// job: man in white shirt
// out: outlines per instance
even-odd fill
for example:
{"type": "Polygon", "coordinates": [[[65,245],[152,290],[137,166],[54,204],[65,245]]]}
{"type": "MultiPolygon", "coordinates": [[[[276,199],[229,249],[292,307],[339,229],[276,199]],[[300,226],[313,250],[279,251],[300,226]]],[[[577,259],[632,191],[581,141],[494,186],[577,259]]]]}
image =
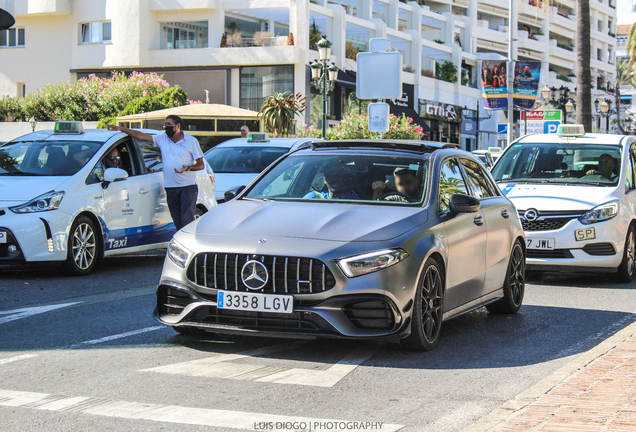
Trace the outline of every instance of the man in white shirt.
{"type": "Polygon", "coordinates": [[[140,141],[153,142],[154,146],[160,148],[163,166],[164,186],[167,197],[167,203],[177,231],[194,220],[198,189],[196,183],[196,171],[206,169],[203,158],[203,153],[197,140],[182,131],[183,125],[182,119],[178,116],[171,115],[165,118],[164,128],[165,134],[151,135],[135,130],[112,125],[108,126],[109,130],[121,131],[140,141]]]}

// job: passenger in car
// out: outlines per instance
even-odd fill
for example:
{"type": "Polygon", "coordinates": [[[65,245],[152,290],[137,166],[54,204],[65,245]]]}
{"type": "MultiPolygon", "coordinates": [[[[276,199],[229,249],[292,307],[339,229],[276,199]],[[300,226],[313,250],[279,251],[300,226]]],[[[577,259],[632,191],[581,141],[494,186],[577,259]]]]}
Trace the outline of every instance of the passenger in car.
{"type": "Polygon", "coordinates": [[[312,191],[306,194],[303,198],[308,199],[343,199],[358,200],[362,199],[350,188],[350,183],[348,181],[341,168],[329,165],[324,168],[324,183],[328,191],[312,191]]]}
{"type": "Polygon", "coordinates": [[[610,154],[604,153],[599,158],[598,166],[596,170],[592,169],[587,171],[586,175],[592,175],[599,172],[605,176],[613,181],[617,180],[619,176],[614,173],[615,164],[614,163],[614,158],[610,154]]]}
{"type": "MultiPolygon", "coordinates": [[[[387,196],[384,200],[388,201],[409,202],[415,202],[420,200],[420,189],[419,182],[416,171],[403,167],[399,167],[394,170],[395,185],[398,193],[387,196]]],[[[377,200],[391,193],[386,191],[389,181],[377,181],[372,184],[373,192],[373,199],[377,200]]]]}

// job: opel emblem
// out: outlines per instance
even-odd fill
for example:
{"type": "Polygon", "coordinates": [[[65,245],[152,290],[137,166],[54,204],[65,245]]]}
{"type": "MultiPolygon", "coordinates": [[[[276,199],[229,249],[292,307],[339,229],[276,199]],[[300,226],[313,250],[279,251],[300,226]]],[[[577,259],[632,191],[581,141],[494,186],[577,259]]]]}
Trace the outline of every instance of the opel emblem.
{"type": "Polygon", "coordinates": [[[258,261],[254,260],[250,260],[243,266],[241,274],[243,282],[248,289],[254,290],[258,290],[262,288],[267,284],[269,275],[268,276],[268,271],[264,264],[258,261]]]}
{"type": "Polygon", "coordinates": [[[528,222],[532,222],[538,219],[538,214],[537,210],[533,209],[529,209],[524,213],[524,217],[528,222]]]}

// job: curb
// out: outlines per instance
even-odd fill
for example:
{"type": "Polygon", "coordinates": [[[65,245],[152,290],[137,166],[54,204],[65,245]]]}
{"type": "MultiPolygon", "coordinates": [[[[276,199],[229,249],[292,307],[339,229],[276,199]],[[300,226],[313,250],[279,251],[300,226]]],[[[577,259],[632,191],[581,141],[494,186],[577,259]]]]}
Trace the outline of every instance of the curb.
{"type": "Polygon", "coordinates": [[[505,403],[473,424],[461,430],[461,432],[484,432],[493,430],[496,426],[508,419],[517,412],[528,406],[562,382],[583,369],[598,358],[610,351],[636,334],[636,321],[613,335],[588,351],[583,353],[569,363],[552,373],[552,374],[522,393],[518,395],[513,399],[505,403]]]}

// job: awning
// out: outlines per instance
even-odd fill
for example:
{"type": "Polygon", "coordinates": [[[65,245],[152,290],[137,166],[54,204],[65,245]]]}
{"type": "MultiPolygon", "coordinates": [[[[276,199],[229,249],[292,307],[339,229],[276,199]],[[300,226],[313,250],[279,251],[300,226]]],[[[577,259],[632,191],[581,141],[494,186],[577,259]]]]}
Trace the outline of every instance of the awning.
{"type": "Polygon", "coordinates": [[[422,127],[424,131],[430,131],[431,129],[423,118],[419,116],[419,115],[414,109],[407,107],[398,106],[398,105],[389,104],[390,109],[390,113],[399,116],[404,115],[413,119],[413,123],[422,127]]]}
{"type": "Polygon", "coordinates": [[[356,89],[356,81],[355,72],[352,74],[346,72],[342,70],[338,70],[338,75],[336,83],[341,87],[352,89],[356,89]]]}
{"type": "Polygon", "coordinates": [[[630,101],[632,100],[632,96],[631,94],[629,95],[621,95],[620,98],[622,100],[626,100],[630,101]]]}

